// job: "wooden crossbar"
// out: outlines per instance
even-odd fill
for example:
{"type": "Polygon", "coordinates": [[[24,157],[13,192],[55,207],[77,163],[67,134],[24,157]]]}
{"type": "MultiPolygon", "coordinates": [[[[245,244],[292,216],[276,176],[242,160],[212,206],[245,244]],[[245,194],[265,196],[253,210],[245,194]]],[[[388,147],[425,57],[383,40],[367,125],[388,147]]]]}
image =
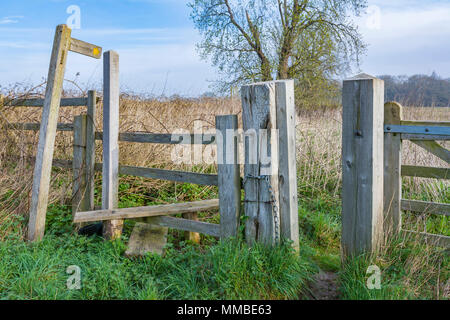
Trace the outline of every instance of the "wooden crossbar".
{"type": "MultiPolygon", "coordinates": [[[[215,144],[215,135],[210,134],[198,135],[191,134],[189,135],[183,135],[177,140],[173,140],[173,134],[148,133],[132,132],[126,132],[124,133],[119,133],[119,141],[124,142],[148,143],[159,144],[195,144],[200,140],[202,145],[215,144]]],[[[96,132],[95,137],[96,140],[103,140],[103,132],[96,132]]],[[[181,135],[175,134],[179,137],[181,135]]]]}
{"type": "Polygon", "coordinates": [[[84,55],[97,59],[100,59],[101,57],[102,52],[102,48],[98,46],[82,41],[77,39],[71,38],[71,45],[69,51],[70,51],[84,55]]]}
{"type": "MultiPolygon", "coordinates": [[[[44,103],[44,99],[36,98],[32,98],[34,99],[17,99],[10,102],[6,104],[7,106],[18,107],[43,107],[44,103]]],[[[88,98],[62,98],[60,101],[60,107],[76,107],[87,106],[88,102],[88,98]]]]}
{"type": "Polygon", "coordinates": [[[433,167],[415,166],[409,166],[403,165],[401,168],[401,175],[403,176],[418,177],[426,178],[443,179],[450,179],[450,169],[448,168],[437,168],[433,167]]]}
{"type": "MultiPolygon", "coordinates": [[[[39,131],[40,129],[40,123],[13,123],[11,124],[7,124],[6,127],[8,129],[22,130],[29,131],[39,131]]],[[[73,131],[73,124],[71,123],[58,123],[57,126],[57,131],[73,131]]]]}
{"type": "Polygon", "coordinates": [[[408,230],[402,230],[402,233],[407,236],[416,236],[420,238],[426,242],[426,243],[441,247],[448,248],[450,248],[450,237],[442,235],[431,234],[429,233],[423,232],[419,232],[408,230]]]}
{"type": "Polygon", "coordinates": [[[219,199],[214,199],[212,200],[208,200],[192,202],[153,206],[130,208],[106,210],[99,210],[87,212],[76,212],[73,223],[114,220],[121,219],[131,219],[162,216],[185,213],[200,212],[215,210],[219,209],[219,199]]]}
{"type": "Polygon", "coordinates": [[[413,200],[401,200],[401,206],[402,210],[414,212],[427,213],[439,215],[443,215],[450,216],[450,204],[438,203],[429,202],[413,200]]]}

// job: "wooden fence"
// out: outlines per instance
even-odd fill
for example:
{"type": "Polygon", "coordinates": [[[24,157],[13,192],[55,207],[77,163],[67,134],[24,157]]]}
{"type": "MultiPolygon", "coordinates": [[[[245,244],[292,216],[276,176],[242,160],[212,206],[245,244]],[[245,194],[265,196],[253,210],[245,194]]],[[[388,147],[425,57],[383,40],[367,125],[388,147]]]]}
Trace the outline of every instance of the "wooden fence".
{"type": "Polygon", "coordinates": [[[395,102],[384,103],[384,81],[367,75],[363,74],[343,82],[343,151],[342,155],[343,175],[342,249],[345,256],[376,251],[386,237],[395,233],[416,234],[426,241],[439,246],[450,247],[450,237],[425,233],[416,233],[410,230],[401,230],[401,212],[422,212],[450,216],[450,204],[435,203],[402,199],[402,176],[446,179],[450,179],[450,168],[402,166],[401,162],[402,140],[409,140],[450,164],[450,151],[438,144],[435,140],[450,140],[450,122],[410,121],[403,120],[401,106],[395,102]]]}
{"type": "MultiPolygon", "coordinates": [[[[108,110],[110,114],[103,123],[104,132],[95,131],[94,120],[96,116],[98,99],[95,91],[89,91],[87,98],[75,99],[61,99],[61,106],[87,106],[87,114],[76,116],[73,123],[57,124],[57,131],[73,131],[73,160],[54,159],[52,166],[73,169],[73,186],[72,209],[75,223],[104,221],[104,232],[109,222],[132,219],[163,228],[172,228],[185,231],[195,238],[195,233],[201,233],[224,239],[238,236],[241,212],[241,189],[248,188],[244,201],[246,213],[249,218],[246,227],[246,238],[249,243],[256,241],[272,245],[285,238],[293,242],[294,247],[298,249],[298,234],[295,147],[295,107],[293,97],[293,81],[285,81],[251,85],[245,89],[249,96],[245,98],[244,113],[248,114],[250,108],[261,113],[267,112],[266,106],[271,105],[269,118],[273,122],[252,123],[250,119],[244,119],[244,128],[255,129],[257,133],[262,129],[279,128],[279,133],[270,138],[266,146],[276,171],[274,175],[263,174],[259,164],[262,160],[258,154],[256,166],[246,162],[243,179],[240,174],[238,143],[240,139],[238,131],[238,120],[236,115],[216,116],[216,132],[221,134],[209,134],[181,136],[180,140],[174,142],[172,134],[165,134],[134,132],[118,133],[118,116],[111,120],[111,113],[119,111],[110,104],[103,102],[104,112],[108,110]],[[184,144],[187,140],[191,144],[217,144],[218,174],[208,174],[118,165],[118,157],[114,156],[114,146],[118,141],[140,143],[167,144],[184,144]],[[218,186],[219,199],[157,206],[117,209],[117,199],[110,204],[105,203],[105,190],[112,190],[113,196],[117,198],[118,174],[202,185],[218,186]],[[94,172],[103,171],[103,180],[102,209],[94,208],[94,172]],[[197,212],[220,210],[220,224],[214,224],[197,221],[197,212]],[[103,159],[107,162],[114,158],[109,169],[105,171],[105,163],[95,163],[95,140],[103,141],[103,159]],[[231,137],[227,134],[229,130],[237,131],[231,137]],[[182,214],[183,218],[169,217],[175,214],[182,214]],[[117,138],[111,137],[112,130],[117,133],[117,138]],[[280,151],[285,157],[278,157],[280,151]]],[[[8,126],[12,129],[39,131],[40,123],[15,123],[8,126]]],[[[43,99],[30,99],[19,101],[14,101],[13,106],[42,106],[43,99]]],[[[120,225],[115,225],[104,237],[113,238],[119,235],[114,229],[121,229],[120,225]]]]}

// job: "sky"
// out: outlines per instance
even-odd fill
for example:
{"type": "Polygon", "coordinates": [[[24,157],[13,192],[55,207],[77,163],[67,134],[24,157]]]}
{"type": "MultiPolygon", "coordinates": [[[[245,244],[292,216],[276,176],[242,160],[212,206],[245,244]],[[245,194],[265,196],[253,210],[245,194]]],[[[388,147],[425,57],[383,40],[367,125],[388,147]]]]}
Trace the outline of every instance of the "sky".
{"type": "MultiPolygon", "coordinates": [[[[77,22],[71,18],[76,11],[67,10],[76,5],[80,10],[80,29],[74,28],[72,37],[101,46],[105,50],[116,50],[120,55],[120,79],[122,89],[132,92],[153,95],[165,95],[178,94],[186,96],[195,96],[210,90],[209,86],[217,77],[217,72],[208,62],[200,59],[195,45],[201,40],[189,17],[190,11],[185,0],[0,0],[0,86],[6,87],[19,83],[30,85],[39,84],[47,75],[55,27],[59,24],[77,22]]],[[[390,74],[395,75],[430,74],[434,71],[446,78],[450,78],[450,0],[369,0],[368,12],[363,16],[355,19],[368,46],[367,54],[363,56],[359,70],[355,69],[353,73],[365,72],[374,75],[390,74]]],[[[70,53],[65,77],[80,84],[82,88],[100,88],[102,79],[102,61],[70,53]]]]}

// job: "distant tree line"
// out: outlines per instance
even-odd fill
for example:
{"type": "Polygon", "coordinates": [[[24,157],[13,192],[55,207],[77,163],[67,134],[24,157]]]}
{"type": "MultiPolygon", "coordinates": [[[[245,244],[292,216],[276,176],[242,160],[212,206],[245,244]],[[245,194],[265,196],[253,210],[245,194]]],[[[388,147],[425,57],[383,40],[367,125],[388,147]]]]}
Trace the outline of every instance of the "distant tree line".
{"type": "Polygon", "coordinates": [[[383,75],[378,77],[385,81],[385,97],[386,101],[396,101],[407,106],[432,107],[450,107],[450,79],[443,79],[434,72],[431,76],[424,75],[402,76],[383,75]]]}

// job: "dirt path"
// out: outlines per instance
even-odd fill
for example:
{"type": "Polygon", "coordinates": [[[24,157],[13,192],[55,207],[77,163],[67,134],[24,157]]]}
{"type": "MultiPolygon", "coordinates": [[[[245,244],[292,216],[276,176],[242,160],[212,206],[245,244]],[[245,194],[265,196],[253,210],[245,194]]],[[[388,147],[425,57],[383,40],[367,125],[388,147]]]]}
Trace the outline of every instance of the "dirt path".
{"type": "Polygon", "coordinates": [[[336,273],[321,271],[317,274],[316,274],[310,284],[309,293],[308,295],[310,299],[317,300],[335,300],[339,299],[337,279],[338,277],[336,273]]]}

